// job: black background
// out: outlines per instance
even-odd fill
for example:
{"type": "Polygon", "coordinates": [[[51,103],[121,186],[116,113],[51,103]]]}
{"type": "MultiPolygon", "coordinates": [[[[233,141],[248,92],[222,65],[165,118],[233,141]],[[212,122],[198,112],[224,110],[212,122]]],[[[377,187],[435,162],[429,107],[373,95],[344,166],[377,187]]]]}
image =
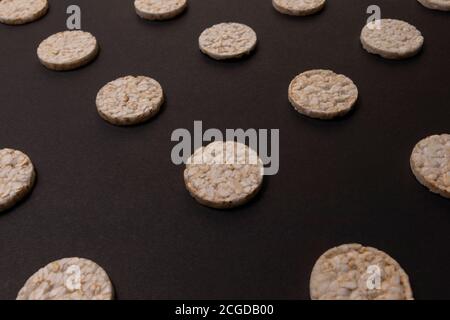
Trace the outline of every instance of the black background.
{"type": "Polygon", "coordinates": [[[426,9],[415,1],[330,0],[324,12],[311,17],[297,18],[281,15],[273,9],[270,0],[191,0],[188,11],[177,19],[158,23],[147,22],[137,17],[131,0],[52,0],[49,15],[34,23],[23,26],[0,26],[0,146],[22,150],[30,156],[38,171],[38,180],[32,195],[13,209],[0,215],[0,298],[13,300],[27,278],[49,262],[63,257],[78,256],[92,259],[106,269],[114,284],[119,299],[210,299],[214,298],[289,299],[309,299],[309,274],[316,259],[332,246],[353,242],[374,246],[392,255],[409,274],[415,295],[417,299],[450,298],[448,272],[450,268],[450,201],[429,192],[416,181],[409,168],[410,153],[416,142],[430,134],[449,132],[450,14],[426,9]],[[193,129],[193,120],[202,120],[204,128],[280,128],[280,174],[268,178],[261,194],[249,205],[230,211],[213,210],[198,205],[185,190],[182,176],[183,168],[171,164],[171,132],[178,128],[193,129]],[[348,76],[358,85],[360,96],[356,111],[344,119],[327,122],[309,119],[296,113],[287,100],[287,86],[296,74],[314,68],[328,68],[348,76]],[[109,125],[98,116],[95,105],[96,92],[107,82],[127,74],[152,76],[161,83],[168,99],[161,114],[147,124],[126,129],[109,125]],[[82,7],[82,28],[96,35],[102,49],[98,59],[84,69],[64,73],[49,71],[38,63],[36,47],[47,36],[65,29],[66,9],[71,3],[82,7]],[[366,9],[373,2],[381,6],[383,17],[403,19],[417,26],[427,40],[420,56],[403,61],[388,61],[365,52],[359,43],[359,34],[367,18],[366,9]],[[217,62],[200,53],[197,43],[199,34],[207,27],[223,21],[243,22],[255,29],[260,41],[257,51],[250,58],[233,62],[217,62]]]}

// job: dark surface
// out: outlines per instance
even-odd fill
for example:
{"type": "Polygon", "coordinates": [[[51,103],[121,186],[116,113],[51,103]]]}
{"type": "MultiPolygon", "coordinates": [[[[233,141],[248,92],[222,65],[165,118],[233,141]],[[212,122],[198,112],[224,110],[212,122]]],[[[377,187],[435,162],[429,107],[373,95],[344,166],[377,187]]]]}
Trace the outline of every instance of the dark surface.
{"type": "Polygon", "coordinates": [[[448,79],[450,72],[450,14],[429,10],[414,1],[378,1],[384,17],[404,19],[417,26],[427,39],[423,54],[405,61],[387,61],[365,52],[360,46],[359,33],[367,18],[366,9],[372,0],[331,0],[323,13],[312,17],[296,18],[281,15],[273,9],[269,0],[191,0],[189,10],[179,18],[163,23],[144,22],[135,15],[132,1],[117,0],[87,1],[52,0],[50,13],[38,22],[18,27],[0,25],[0,147],[12,147],[28,153],[38,170],[38,182],[31,196],[14,209],[0,215],[0,298],[13,299],[28,277],[50,261],[68,256],[80,256],[94,260],[106,269],[114,284],[119,299],[244,298],[309,299],[309,274],[316,259],[332,246],[353,242],[374,246],[392,255],[410,275],[416,299],[450,298],[448,274],[450,267],[450,201],[432,194],[415,181],[409,167],[409,155],[416,142],[428,135],[450,131],[450,93],[448,79]],[[183,168],[171,164],[171,132],[177,128],[193,129],[193,120],[203,120],[203,128],[281,128],[280,174],[267,178],[263,193],[249,205],[232,211],[216,211],[198,205],[185,189],[182,177],[183,168]],[[326,122],[309,119],[297,114],[287,101],[287,88],[294,75],[312,68],[329,68],[352,78],[359,87],[360,98],[356,112],[341,120],[326,122]],[[149,75],[160,81],[168,97],[163,112],[150,123],[132,128],[120,128],[109,125],[98,116],[95,106],[95,94],[106,82],[127,74],[149,75]],[[89,66],[76,71],[60,73],[47,70],[39,64],[35,53],[39,42],[51,34],[65,29],[66,7],[75,2],[83,9],[82,27],[96,36],[102,48],[99,58],[89,66]],[[254,28],[261,40],[257,51],[250,59],[228,63],[213,61],[198,51],[197,38],[204,28],[222,21],[244,22],[254,28]]]}

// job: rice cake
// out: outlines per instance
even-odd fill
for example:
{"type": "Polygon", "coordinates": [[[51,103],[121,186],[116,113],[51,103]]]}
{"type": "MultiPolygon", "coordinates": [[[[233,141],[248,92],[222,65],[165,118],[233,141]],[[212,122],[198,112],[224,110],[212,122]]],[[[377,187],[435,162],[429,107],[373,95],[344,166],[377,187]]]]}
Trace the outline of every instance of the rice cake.
{"type": "Polygon", "coordinates": [[[63,31],[55,34],[42,41],[37,50],[38,57],[41,63],[46,67],[53,70],[61,71],[72,70],[85,65],[92,61],[97,55],[99,51],[99,47],[96,38],[91,33],[82,31],[63,31]]]}
{"type": "Polygon", "coordinates": [[[441,135],[434,135],[421,140],[415,147],[411,156],[410,163],[412,171],[419,182],[433,192],[439,194],[444,197],[450,198],[450,134],[443,134],[441,135]]]}
{"type": "Polygon", "coordinates": [[[135,125],[147,121],[158,113],[164,101],[164,96],[162,87],[157,81],[151,78],[143,76],[126,76],[115,80],[107,84],[98,92],[96,100],[97,109],[100,116],[105,120],[115,125],[135,125]]]}
{"type": "Polygon", "coordinates": [[[418,0],[422,5],[430,9],[437,10],[446,11],[450,11],[450,0],[418,0]]]}
{"type": "Polygon", "coordinates": [[[135,0],[134,4],[136,12],[140,17],[149,20],[165,20],[173,18],[177,16],[183,12],[186,8],[188,3],[187,0],[135,0]]]}
{"type": "Polygon", "coordinates": [[[387,59],[402,59],[411,57],[417,54],[421,49],[424,42],[424,38],[419,30],[415,27],[404,21],[392,19],[382,19],[368,23],[362,30],[360,39],[364,49],[370,53],[379,55],[387,59]]]}
{"type": "Polygon", "coordinates": [[[244,24],[236,23],[220,23],[209,28],[202,32],[199,38],[199,45],[202,52],[214,59],[221,60],[239,58],[249,54],[255,49],[257,42],[257,36],[254,30],[244,24]]]}
{"type": "Polygon", "coordinates": [[[39,270],[28,279],[23,287],[18,294],[17,300],[112,300],[114,293],[113,287],[109,278],[105,271],[98,265],[94,262],[86,259],[73,257],[75,258],[67,258],[55,261],[47,265],[39,270]]]}
{"type": "Polygon", "coordinates": [[[365,247],[359,244],[347,244],[333,248],[324,253],[318,260],[315,265],[312,272],[310,282],[310,294],[312,300],[413,300],[413,295],[407,274],[395,260],[385,253],[374,248],[369,247],[365,247]],[[376,286],[375,277],[379,277],[379,287],[376,286]],[[379,274],[375,273],[379,270],[379,274]]]}
{"type": "Polygon", "coordinates": [[[4,211],[10,208],[25,197],[31,190],[35,181],[35,172],[34,167],[29,157],[20,151],[6,148],[0,150],[0,212],[4,211]]]}
{"type": "Polygon", "coordinates": [[[337,74],[329,70],[310,70],[299,75],[292,81],[289,87],[288,94],[289,100],[294,108],[300,113],[313,118],[324,119],[330,119],[347,114],[352,109],[356,102],[358,97],[358,89],[352,80],[343,75],[337,74]]]}
{"type": "Polygon", "coordinates": [[[14,25],[19,25],[29,23],[37,20],[42,17],[47,13],[48,9],[48,0],[0,0],[0,22],[5,24],[14,25]]]}
{"type": "Polygon", "coordinates": [[[296,16],[303,16],[315,14],[323,9],[326,3],[326,0],[272,0],[273,7],[279,12],[284,14],[296,16]]]}
{"type": "Polygon", "coordinates": [[[218,209],[224,209],[233,208],[244,204],[253,198],[258,192],[262,186],[264,170],[262,162],[255,151],[243,144],[231,141],[216,141],[207,146],[197,149],[192,156],[188,159],[184,173],[184,180],[187,188],[191,195],[200,203],[206,206],[218,209]]]}

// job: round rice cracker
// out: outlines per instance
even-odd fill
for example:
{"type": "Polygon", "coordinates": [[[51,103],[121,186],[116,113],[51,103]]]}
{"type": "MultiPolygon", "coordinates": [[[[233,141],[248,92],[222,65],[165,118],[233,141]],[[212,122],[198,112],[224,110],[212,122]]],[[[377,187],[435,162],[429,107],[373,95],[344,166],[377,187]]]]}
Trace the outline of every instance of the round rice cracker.
{"type": "Polygon", "coordinates": [[[145,122],[154,116],[158,113],[164,101],[164,94],[161,85],[155,80],[151,78],[143,76],[126,76],[115,80],[107,84],[98,92],[96,100],[97,109],[100,116],[109,123],[120,126],[133,125],[145,122]]]}
{"type": "Polygon", "coordinates": [[[171,19],[179,15],[186,9],[188,4],[187,0],[135,0],[134,4],[137,15],[144,19],[151,20],[166,20],[171,19]]]}
{"type": "Polygon", "coordinates": [[[6,148],[0,150],[0,212],[4,211],[12,207],[26,196],[31,190],[35,182],[35,172],[34,167],[29,157],[20,151],[6,148]]]}
{"type": "Polygon", "coordinates": [[[430,9],[444,11],[450,11],[450,0],[418,0],[418,2],[422,4],[424,6],[430,9]]]}
{"type": "Polygon", "coordinates": [[[32,22],[44,16],[48,11],[49,6],[47,0],[0,0],[0,22],[5,24],[14,25],[20,25],[32,22]]]}
{"type": "Polygon", "coordinates": [[[257,44],[257,35],[253,29],[243,24],[237,23],[219,23],[203,31],[199,38],[199,42],[200,50],[205,54],[216,60],[237,59],[250,54],[255,48],[257,44]]]}
{"type": "Polygon", "coordinates": [[[95,59],[99,51],[99,47],[96,38],[91,33],[77,30],[75,31],[66,31],[57,33],[49,37],[41,42],[37,50],[37,54],[40,61],[43,65],[49,69],[59,71],[64,71],[76,69],[85,65],[95,59]]]}
{"type": "Polygon", "coordinates": [[[243,144],[231,141],[216,141],[207,146],[197,149],[192,156],[188,159],[184,173],[184,179],[187,189],[190,193],[200,204],[217,209],[228,209],[240,206],[248,202],[258,193],[262,186],[263,181],[264,169],[262,162],[255,151],[243,144]]]}
{"type": "Polygon", "coordinates": [[[395,260],[385,253],[374,248],[369,247],[365,247],[359,244],[346,244],[331,249],[324,253],[318,260],[313,269],[310,280],[310,295],[312,300],[414,300],[413,295],[407,274],[395,260]],[[380,288],[369,288],[368,283],[373,283],[371,277],[375,274],[370,268],[372,267],[380,271],[380,288]]]}
{"type": "Polygon", "coordinates": [[[288,94],[289,100],[293,107],[301,114],[314,118],[326,120],[346,115],[354,106],[358,98],[358,89],[352,80],[343,75],[337,74],[329,70],[311,70],[300,74],[290,83],[288,94]]]}
{"type": "Polygon", "coordinates": [[[17,300],[112,300],[114,295],[113,286],[106,272],[98,265],[94,262],[83,258],[66,258],[52,262],[39,270],[28,279],[23,287],[18,294],[17,300]]]}
{"type": "Polygon", "coordinates": [[[417,144],[413,150],[410,161],[411,168],[413,173],[419,182],[433,192],[446,198],[450,198],[450,134],[443,134],[441,135],[433,135],[422,140],[417,144]]]}
{"type": "Polygon", "coordinates": [[[370,53],[379,55],[384,58],[389,59],[404,59],[414,56],[419,53],[424,43],[424,38],[419,30],[415,27],[404,21],[392,19],[382,19],[368,23],[362,30],[360,39],[364,49],[370,53]]]}
{"type": "Polygon", "coordinates": [[[295,16],[302,16],[311,15],[316,13],[322,10],[325,6],[327,0],[272,0],[273,7],[279,12],[285,14],[295,16]]]}

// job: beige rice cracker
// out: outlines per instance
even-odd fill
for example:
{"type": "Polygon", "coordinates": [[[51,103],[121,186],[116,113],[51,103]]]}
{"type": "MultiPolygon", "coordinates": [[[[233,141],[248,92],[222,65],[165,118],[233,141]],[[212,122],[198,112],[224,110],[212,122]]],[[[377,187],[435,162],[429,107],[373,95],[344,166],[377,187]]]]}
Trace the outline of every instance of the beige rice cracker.
{"type": "Polygon", "coordinates": [[[360,39],[364,49],[371,53],[376,54],[388,59],[402,59],[411,57],[417,54],[421,49],[424,42],[424,38],[418,29],[404,21],[391,19],[381,19],[381,20],[370,22],[362,30],[360,39]]]}
{"type": "Polygon", "coordinates": [[[255,151],[243,144],[231,141],[224,142],[218,141],[210,144],[195,151],[193,155],[188,159],[184,173],[184,180],[187,188],[191,195],[200,203],[206,206],[218,209],[224,209],[233,208],[245,204],[255,196],[262,186],[264,170],[262,162],[255,151]]]}
{"type": "Polygon", "coordinates": [[[292,81],[289,87],[288,94],[289,100],[294,108],[300,113],[313,118],[324,119],[330,119],[347,114],[352,109],[356,102],[358,97],[358,89],[352,80],[343,75],[337,74],[329,70],[310,70],[299,75],[292,81]]]}
{"type": "Polygon", "coordinates": [[[135,125],[147,121],[158,113],[164,101],[164,96],[162,87],[157,81],[151,78],[142,76],[126,76],[115,80],[107,84],[98,92],[96,100],[97,109],[100,116],[105,120],[115,125],[135,125]]]}
{"type": "Polygon", "coordinates": [[[97,55],[99,51],[99,47],[96,38],[90,33],[82,31],[64,31],[53,35],[41,42],[37,50],[37,54],[40,61],[44,66],[50,69],[60,71],[72,70],[85,65],[92,61],[97,55]]]}
{"type": "Polygon", "coordinates": [[[165,20],[173,18],[179,15],[186,9],[187,5],[187,0],[135,0],[135,4],[134,2],[136,12],[140,17],[149,20],[165,20]]]}
{"type": "Polygon", "coordinates": [[[0,149],[0,212],[4,211],[10,208],[25,197],[31,190],[35,181],[35,172],[34,167],[29,157],[23,153],[19,151],[11,149],[0,149]]]}
{"type": "Polygon", "coordinates": [[[443,134],[441,135],[433,135],[422,140],[415,146],[410,159],[411,168],[418,181],[425,186],[431,191],[449,199],[450,197],[450,134],[443,134]]]}
{"type": "Polygon", "coordinates": [[[236,23],[220,23],[205,30],[199,37],[199,45],[202,52],[214,59],[219,60],[239,58],[249,54],[255,49],[257,42],[257,36],[254,30],[244,24],[236,23]]]}
{"type": "Polygon", "coordinates": [[[346,244],[341,246],[333,248],[323,254],[316,263],[313,269],[310,280],[310,294],[312,300],[413,300],[413,295],[407,274],[395,260],[385,253],[374,248],[369,247],[365,247],[359,244],[346,244]]]}
{"type": "Polygon", "coordinates": [[[112,300],[114,295],[113,291],[113,287],[107,274],[102,268],[92,261],[81,258],[65,258],[51,263],[42,268],[29,278],[18,294],[17,300],[112,300]]]}
{"type": "Polygon", "coordinates": [[[326,3],[326,0],[272,0],[273,5],[275,9],[281,13],[289,15],[298,16],[303,16],[315,14],[323,9],[326,3]]]}
{"type": "Polygon", "coordinates": [[[24,24],[35,21],[43,16],[47,13],[48,9],[48,0],[0,0],[0,22],[5,24],[14,25],[19,25],[24,24]]]}
{"type": "Polygon", "coordinates": [[[418,0],[422,5],[430,9],[445,11],[450,11],[450,0],[418,0]]]}

